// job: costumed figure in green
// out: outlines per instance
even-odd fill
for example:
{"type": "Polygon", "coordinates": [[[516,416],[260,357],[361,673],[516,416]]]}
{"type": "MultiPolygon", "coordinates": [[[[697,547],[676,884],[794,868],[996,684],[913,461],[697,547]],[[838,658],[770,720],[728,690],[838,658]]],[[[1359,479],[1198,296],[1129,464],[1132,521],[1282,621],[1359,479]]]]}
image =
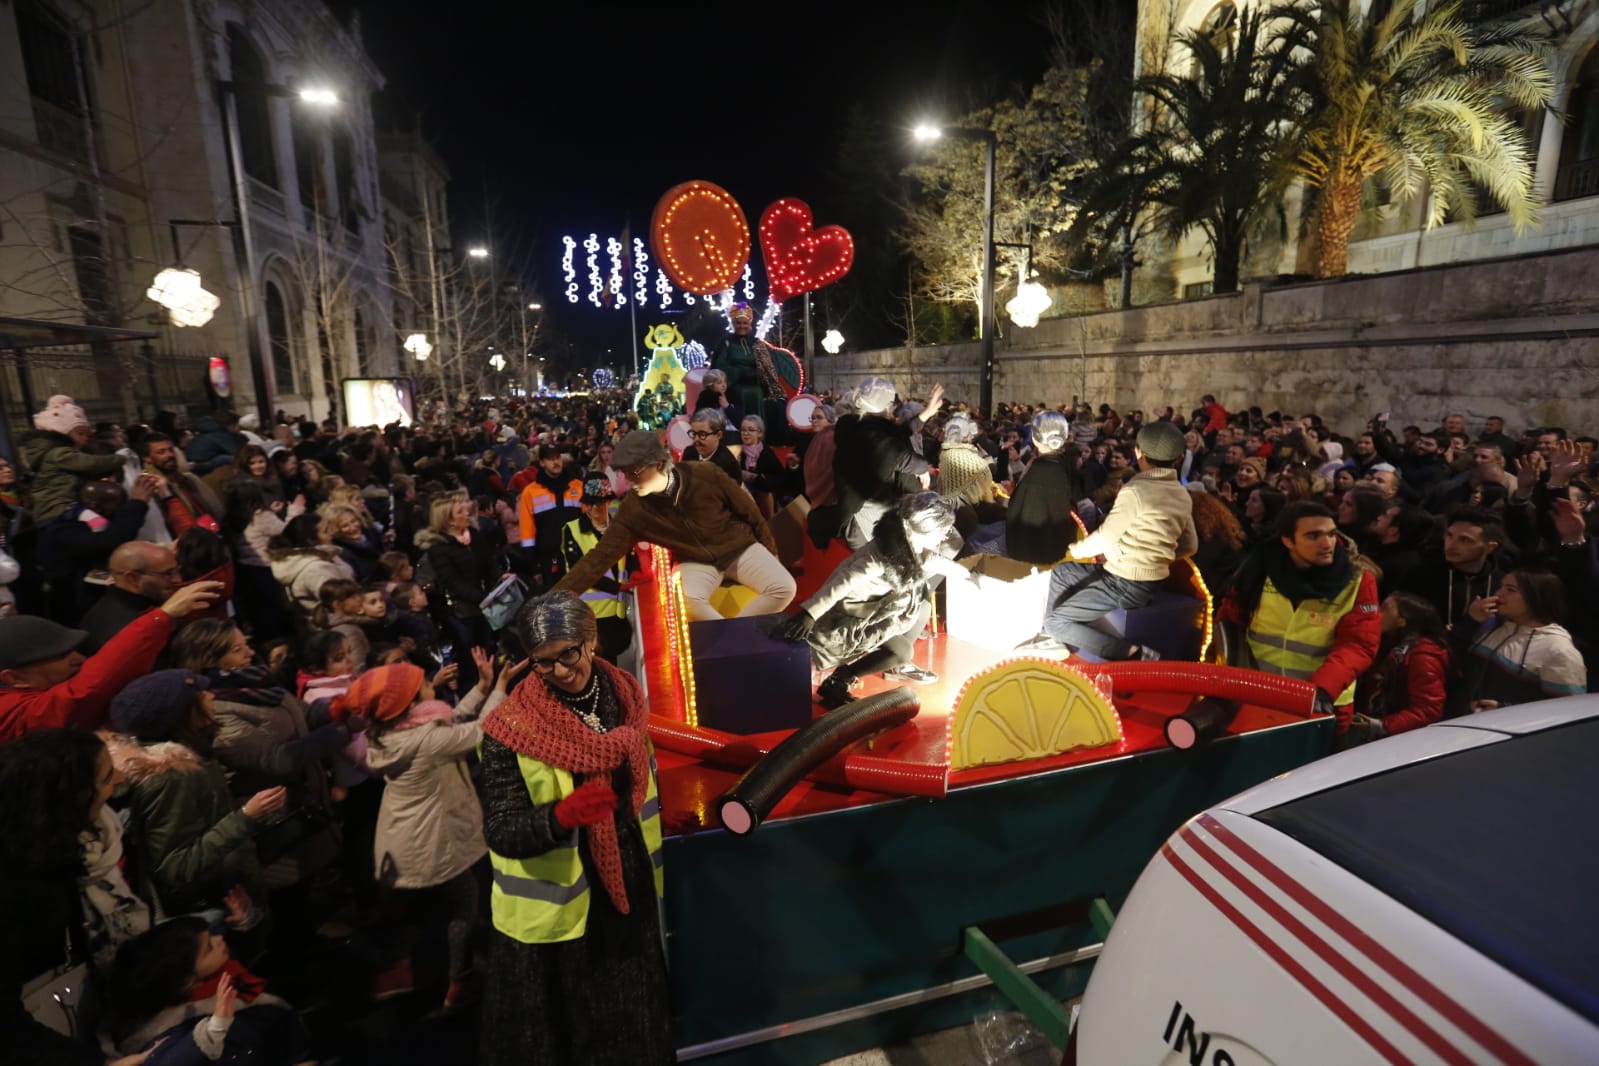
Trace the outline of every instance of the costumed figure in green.
{"type": "Polygon", "coordinates": [[[773,347],[753,334],[754,313],[747,303],[735,303],[729,313],[734,332],[719,344],[711,359],[711,366],[726,373],[728,381],[727,396],[732,406],[746,414],[760,414],[767,423],[768,443],[787,443],[790,436],[786,412],[788,400],[800,387],[799,366],[790,353],[773,347]]]}

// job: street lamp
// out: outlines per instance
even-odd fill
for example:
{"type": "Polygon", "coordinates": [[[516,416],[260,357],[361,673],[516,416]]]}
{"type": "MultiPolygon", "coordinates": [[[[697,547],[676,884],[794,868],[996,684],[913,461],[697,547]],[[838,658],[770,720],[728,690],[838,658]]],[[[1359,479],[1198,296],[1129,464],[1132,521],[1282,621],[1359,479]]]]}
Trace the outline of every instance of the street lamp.
{"type": "Polygon", "coordinates": [[[827,331],[821,342],[822,348],[830,354],[838,354],[846,340],[840,331],[835,328],[827,331]]]}
{"type": "Polygon", "coordinates": [[[945,135],[983,141],[985,149],[985,175],[982,294],[980,333],[983,344],[979,407],[985,415],[991,413],[993,396],[995,315],[995,294],[994,197],[997,141],[994,130],[962,127],[939,127],[924,123],[917,126],[913,132],[918,141],[926,142],[938,139],[945,135]]]}
{"type": "Polygon", "coordinates": [[[434,348],[423,333],[411,333],[403,343],[403,348],[412,354],[418,362],[426,362],[434,348]]]}
{"type": "Polygon", "coordinates": [[[254,243],[249,220],[249,197],[243,161],[242,142],[238,126],[237,97],[241,91],[296,98],[314,106],[333,107],[339,104],[338,95],[328,88],[308,87],[297,90],[285,85],[218,80],[216,84],[223,123],[231,180],[231,189],[237,223],[235,252],[240,274],[240,304],[260,422],[263,429],[273,425],[273,402],[256,303],[254,265],[254,243]]]}
{"type": "Polygon", "coordinates": [[[478,259],[485,259],[490,257],[490,252],[488,248],[484,246],[478,245],[469,248],[467,253],[471,258],[478,259]]]}

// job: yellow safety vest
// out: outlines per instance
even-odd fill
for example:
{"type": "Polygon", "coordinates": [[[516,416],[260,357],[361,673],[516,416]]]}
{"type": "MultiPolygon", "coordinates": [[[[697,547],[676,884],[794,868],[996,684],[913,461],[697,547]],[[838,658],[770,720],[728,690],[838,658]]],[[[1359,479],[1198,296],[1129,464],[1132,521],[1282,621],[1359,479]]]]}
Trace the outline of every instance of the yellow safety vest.
{"type": "MultiPolygon", "coordinates": [[[[1322,665],[1334,644],[1338,623],[1356,606],[1361,585],[1361,572],[1356,568],[1350,581],[1335,599],[1306,599],[1296,606],[1277,590],[1268,577],[1259,606],[1249,624],[1247,642],[1258,669],[1265,672],[1308,681],[1322,665]]],[[[1352,702],[1356,686],[1353,682],[1333,699],[1336,706],[1352,702]]]]}
{"type": "MultiPolygon", "coordinates": [[[[590,606],[596,618],[626,617],[624,593],[620,589],[611,593],[594,587],[581,593],[580,598],[590,606]]],[[[589,554],[599,542],[599,537],[583,531],[581,519],[575,519],[564,526],[564,533],[576,547],[578,556],[589,554]]],[[[604,575],[623,585],[627,580],[626,556],[604,575]]],[[[567,551],[563,540],[562,554],[567,570],[577,562],[567,551]]]]}
{"type": "MultiPolygon", "coordinates": [[[[579,939],[585,935],[591,889],[583,870],[578,848],[578,830],[572,831],[567,841],[540,855],[516,860],[489,851],[492,868],[491,917],[496,930],[521,943],[549,943],[579,939]]],[[[519,754],[517,758],[531,801],[536,805],[557,802],[575,790],[571,773],[519,754]]],[[[651,759],[647,798],[638,816],[652,864],[657,895],[664,895],[660,811],[653,746],[646,740],[651,759]]],[[[642,901],[632,901],[633,906],[642,905],[642,901]]]]}

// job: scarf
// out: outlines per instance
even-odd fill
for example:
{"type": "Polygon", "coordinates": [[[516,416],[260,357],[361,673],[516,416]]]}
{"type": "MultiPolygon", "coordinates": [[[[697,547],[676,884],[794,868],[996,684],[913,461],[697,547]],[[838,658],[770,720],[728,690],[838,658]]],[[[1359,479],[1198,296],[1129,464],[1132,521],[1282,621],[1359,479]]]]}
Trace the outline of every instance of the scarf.
{"type": "MultiPolygon", "coordinates": [[[[650,776],[649,755],[645,737],[648,712],[636,681],[609,663],[594,657],[593,666],[610,685],[622,709],[622,723],[604,734],[596,733],[543,684],[522,684],[483,721],[483,732],[518,753],[577,775],[607,775],[626,763],[632,782],[631,795],[624,798],[626,813],[636,818],[646,799],[650,776]]],[[[631,913],[623,876],[619,837],[614,817],[588,827],[591,854],[608,897],[621,914],[631,913]]]]}
{"type": "Polygon", "coordinates": [[[434,722],[442,722],[449,724],[453,719],[456,710],[444,701],[435,699],[414,704],[392,728],[396,732],[413,729],[434,722]]]}
{"type": "Polygon", "coordinates": [[[95,826],[82,834],[84,872],[78,879],[88,949],[98,972],[108,974],[118,946],[149,930],[151,923],[149,907],[132,891],[120,867],[123,856],[123,826],[114,812],[103,805],[95,826]]]}
{"type": "Polygon", "coordinates": [[[271,674],[270,667],[258,664],[231,671],[218,668],[212,668],[203,672],[212,682],[211,690],[218,701],[258,706],[276,706],[282,703],[288,694],[284,688],[270,684],[271,674]]]}
{"type": "Polygon", "coordinates": [[[1246,560],[1235,579],[1240,607],[1246,617],[1251,616],[1259,604],[1267,577],[1280,594],[1296,604],[1308,599],[1333,599],[1346,587],[1350,579],[1353,565],[1349,552],[1341,540],[1337,546],[1334,560],[1330,565],[1300,568],[1294,564],[1288,550],[1279,539],[1266,543],[1246,560]]]}
{"type": "Polygon", "coordinates": [[[266,981],[250,971],[238,960],[230,957],[218,971],[203,981],[199,982],[191,989],[189,1001],[196,1003],[214,999],[223,974],[231,976],[240,1000],[246,1003],[252,1002],[266,990],[266,981]]]}
{"type": "Polygon", "coordinates": [[[743,450],[744,464],[744,468],[748,470],[755,470],[757,461],[764,448],[764,444],[760,442],[755,443],[755,444],[744,446],[743,450]]]}

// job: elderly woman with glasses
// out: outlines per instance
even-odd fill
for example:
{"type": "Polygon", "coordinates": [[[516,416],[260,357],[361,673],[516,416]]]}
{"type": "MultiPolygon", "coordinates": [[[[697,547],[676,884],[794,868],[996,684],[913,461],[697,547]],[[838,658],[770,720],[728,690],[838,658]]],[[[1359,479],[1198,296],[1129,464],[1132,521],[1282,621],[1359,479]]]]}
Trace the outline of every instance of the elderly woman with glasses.
{"type": "Polygon", "coordinates": [[[741,449],[740,459],[742,483],[751,493],[764,518],[770,520],[774,512],[776,494],[785,476],[784,465],[765,443],[766,427],[764,420],[756,415],[747,415],[740,424],[741,449]]]}
{"type": "Polygon", "coordinates": [[[557,591],[529,602],[516,621],[535,674],[484,719],[480,794],[493,874],[491,913],[493,927],[480,1048],[484,1064],[671,1063],[674,1059],[668,988],[657,905],[662,886],[660,809],[643,689],[633,677],[596,657],[597,627],[591,608],[570,592],[557,591]]]}

